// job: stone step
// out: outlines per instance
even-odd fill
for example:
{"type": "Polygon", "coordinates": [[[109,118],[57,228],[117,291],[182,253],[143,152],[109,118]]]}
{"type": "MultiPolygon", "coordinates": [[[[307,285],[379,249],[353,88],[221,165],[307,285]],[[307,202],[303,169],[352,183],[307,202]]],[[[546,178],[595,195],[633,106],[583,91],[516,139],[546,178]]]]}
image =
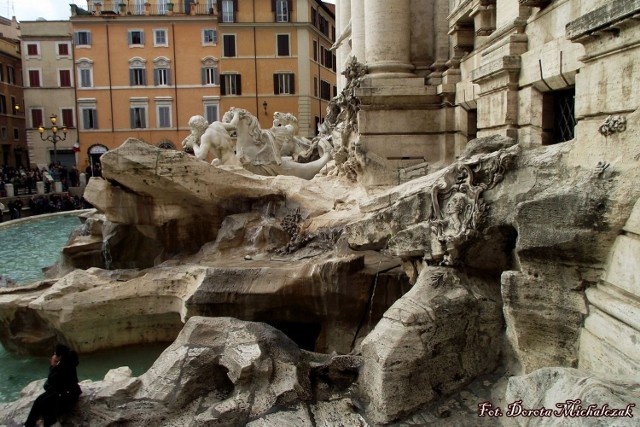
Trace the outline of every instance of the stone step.
{"type": "Polygon", "coordinates": [[[587,289],[586,294],[588,300],[591,306],[594,306],[623,323],[636,330],[640,331],[640,300],[631,295],[617,291],[615,287],[606,283],[601,283],[595,288],[591,288],[587,289]]]}
{"type": "Polygon", "coordinates": [[[640,271],[637,267],[640,256],[640,238],[634,237],[627,235],[620,235],[615,241],[612,249],[608,268],[604,280],[633,294],[640,296],[640,271]]]}
{"type": "Polygon", "coordinates": [[[640,371],[640,364],[630,359],[601,339],[583,328],[580,337],[579,369],[582,369],[610,375],[624,376],[629,375],[637,376],[640,371]]]}
{"type": "Polygon", "coordinates": [[[605,348],[610,347],[614,348],[628,359],[635,362],[640,351],[640,331],[634,329],[601,311],[592,306],[589,315],[586,319],[584,329],[599,339],[606,344],[605,348]]]}

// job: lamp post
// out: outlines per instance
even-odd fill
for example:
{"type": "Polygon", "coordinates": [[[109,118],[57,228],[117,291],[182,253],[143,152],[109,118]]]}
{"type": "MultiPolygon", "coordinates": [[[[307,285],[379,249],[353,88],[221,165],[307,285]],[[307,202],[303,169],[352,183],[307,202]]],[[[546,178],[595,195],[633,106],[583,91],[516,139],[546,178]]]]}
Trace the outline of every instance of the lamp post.
{"type": "Polygon", "coordinates": [[[50,119],[52,125],[50,129],[46,129],[41,126],[38,129],[40,136],[43,141],[49,141],[53,143],[54,149],[54,158],[53,160],[54,166],[57,162],[57,142],[66,140],[67,132],[67,128],[66,126],[62,128],[63,136],[58,136],[59,129],[56,125],[57,119],[57,114],[51,114],[50,119]],[[45,136],[44,135],[45,130],[51,130],[51,135],[45,136]]]}

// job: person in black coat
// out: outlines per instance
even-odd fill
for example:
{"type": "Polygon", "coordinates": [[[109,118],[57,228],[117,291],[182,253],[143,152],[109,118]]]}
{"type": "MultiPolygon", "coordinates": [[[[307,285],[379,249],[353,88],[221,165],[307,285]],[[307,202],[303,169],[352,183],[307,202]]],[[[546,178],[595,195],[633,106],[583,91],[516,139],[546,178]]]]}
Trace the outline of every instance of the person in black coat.
{"type": "Polygon", "coordinates": [[[45,392],[38,396],[34,402],[32,408],[24,425],[26,427],[34,427],[39,419],[43,418],[45,427],[55,424],[58,416],[72,408],[76,403],[82,391],[79,387],[76,368],[79,363],[77,353],[70,350],[66,345],[58,344],[55,348],[55,352],[51,358],[48,378],[44,386],[45,392]]]}

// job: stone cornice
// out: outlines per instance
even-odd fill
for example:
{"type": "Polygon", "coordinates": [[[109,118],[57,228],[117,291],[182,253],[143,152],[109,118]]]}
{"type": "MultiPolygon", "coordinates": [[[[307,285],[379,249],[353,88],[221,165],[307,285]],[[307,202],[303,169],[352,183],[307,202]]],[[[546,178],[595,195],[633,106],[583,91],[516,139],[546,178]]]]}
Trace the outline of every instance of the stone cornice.
{"type": "Polygon", "coordinates": [[[609,29],[617,30],[613,26],[620,22],[631,18],[635,19],[640,13],[640,0],[614,0],[609,3],[567,24],[566,29],[566,34],[568,39],[575,41],[601,31],[606,31],[609,29]]]}
{"type": "Polygon", "coordinates": [[[472,71],[471,75],[471,79],[475,84],[491,78],[505,72],[519,72],[521,65],[521,58],[517,55],[513,55],[509,56],[505,56],[490,62],[472,71]]]}

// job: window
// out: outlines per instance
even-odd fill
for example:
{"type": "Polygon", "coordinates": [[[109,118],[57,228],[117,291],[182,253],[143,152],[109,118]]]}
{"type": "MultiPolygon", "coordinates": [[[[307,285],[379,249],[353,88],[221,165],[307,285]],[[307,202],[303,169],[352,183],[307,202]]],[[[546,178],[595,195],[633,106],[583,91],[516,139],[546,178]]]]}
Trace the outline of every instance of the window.
{"type": "Polygon", "coordinates": [[[16,84],[16,80],[15,76],[16,76],[15,72],[15,68],[12,66],[7,66],[8,82],[10,84],[16,84]]]}
{"type": "Polygon", "coordinates": [[[213,45],[217,44],[217,31],[214,29],[203,29],[202,32],[202,44],[205,45],[213,45]]]}
{"type": "Polygon", "coordinates": [[[63,57],[70,57],[70,53],[69,44],[65,42],[60,42],[58,43],[57,44],[57,56],[58,58],[63,57]]]}
{"type": "Polygon", "coordinates": [[[63,127],[72,128],[75,126],[74,121],[74,116],[73,109],[71,108],[62,108],[61,110],[62,124],[63,127]]]}
{"type": "Polygon", "coordinates": [[[7,112],[7,104],[5,95],[0,95],[0,114],[6,114],[7,112]]]}
{"type": "Polygon", "coordinates": [[[317,26],[317,10],[314,8],[312,8],[311,21],[313,26],[317,26]]]}
{"type": "Polygon", "coordinates": [[[37,43],[27,43],[26,46],[27,53],[26,57],[39,57],[39,44],[37,43]]]}
{"type": "Polygon", "coordinates": [[[17,102],[16,98],[13,96],[10,97],[11,105],[11,112],[12,114],[16,114],[17,112],[16,110],[17,102]]]}
{"type": "Polygon", "coordinates": [[[147,71],[143,68],[131,68],[130,71],[130,86],[145,86],[146,84],[146,75],[145,71],[147,71]]]}
{"type": "Polygon", "coordinates": [[[202,85],[219,85],[219,75],[218,62],[215,58],[209,57],[203,60],[202,65],[202,85]]]}
{"type": "MultiPolygon", "coordinates": [[[[0,81],[4,81],[4,71],[3,73],[4,68],[2,64],[0,64],[0,81]]],[[[7,68],[9,68],[8,66],[7,68]]]]}
{"type": "Polygon", "coordinates": [[[130,47],[144,46],[144,32],[141,30],[129,30],[128,33],[128,43],[130,47]]]}
{"type": "Polygon", "coordinates": [[[237,10],[237,0],[221,0],[220,5],[221,10],[221,14],[220,14],[222,22],[226,23],[230,23],[235,22],[235,13],[237,10]]]}
{"type": "Polygon", "coordinates": [[[223,56],[226,57],[235,57],[236,55],[236,40],[235,35],[232,35],[226,34],[224,35],[223,36],[223,56]]]}
{"type": "Polygon", "coordinates": [[[330,83],[323,80],[321,80],[320,87],[320,97],[321,99],[329,101],[331,98],[331,85],[330,83]]]}
{"type": "Polygon", "coordinates": [[[206,120],[210,123],[212,123],[219,120],[219,105],[215,102],[205,102],[204,107],[204,116],[206,120]]]}
{"type": "Polygon", "coordinates": [[[318,95],[318,79],[316,75],[314,78],[314,89],[313,87],[314,92],[314,96],[317,97],[318,95]]]}
{"type": "Polygon", "coordinates": [[[98,124],[97,109],[94,107],[80,107],[80,111],[82,119],[82,129],[87,130],[94,129],[98,129],[98,124]]]}
{"type": "Polygon", "coordinates": [[[289,16],[291,0],[276,0],[272,2],[272,5],[275,9],[275,22],[289,22],[290,18],[289,16]]]}
{"type": "Polygon", "coordinates": [[[30,110],[31,114],[31,127],[35,129],[39,128],[39,127],[44,125],[43,114],[43,110],[40,108],[34,108],[30,110]]]}
{"type": "Polygon", "coordinates": [[[39,87],[41,86],[40,81],[40,70],[30,70],[28,71],[29,81],[29,86],[32,87],[39,87]]]}
{"type": "Polygon", "coordinates": [[[223,74],[221,81],[221,95],[241,95],[241,74],[223,74]]]}
{"type": "MultiPolygon", "coordinates": [[[[7,139],[7,131],[6,127],[2,127],[1,129],[0,127],[0,139],[6,141],[7,139]]],[[[7,164],[8,163],[6,159],[5,160],[5,164],[7,164]]]]}
{"type": "Polygon", "coordinates": [[[157,86],[169,86],[170,84],[170,70],[165,68],[158,68],[154,69],[154,85],[157,86]]]}
{"type": "Polygon", "coordinates": [[[318,42],[314,40],[313,43],[313,60],[317,62],[318,60],[318,42]]]}
{"type": "Polygon", "coordinates": [[[171,128],[171,105],[157,105],[157,128],[171,128]]]}
{"type": "Polygon", "coordinates": [[[157,47],[167,47],[168,45],[167,30],[165,29],[155,29],[154,31],[153,29],[154,37],[154,46],[157,47]]]}
{"type": "Polygon", "coordinates": [[[295,94],[295,81],[293,73],[277,73],[273,75],[274,83],[274,94],[295,94]]]}
{"type": "Polygon", "coordinates": [[[84,88],[88,88],[93,87],[92,74],[92,61],[86,58],[81,58],[80,60],[76,61],[78,73],[78,77],[79,87],[84,88]]]}
{"type": "Polygon", "coordinates": [[[131,106],[130,110],[131,128],[134,129],[146,128],[146,106],[131,106]]]}
{"type": "Polygon", "coordinates": [[[72,86],[71,77],[71,70],[65,69],[61,69],[63,70],[59,70],[59,86],[62,87],[70,87],[72,86]]]}
{"type": "Polygon", "coordinates": [[[145,62],[147,62],[141,58],[137,57],[132,59],[128,62],[130,63],[129,84],[131,86],[146,86],[146,67],[145,62]]]}
{"type": "Polygon", "coordinates": [[[290,54],[289,43],[289,34],[278,34],[277,37],[277,56],[289,56],[290,54]]]}
{"type": "Polygon", "coordinates": [[[576,123],[575,114],[575,87],[570,89],[558,90],[545,93],[543,97],[543,110],[542,114],[543,130],[546,135],[544,139],[546,143],[558,143],[568,141],[574,138],[575,127],[576,123]]]}
{"type": "Polygon", "coordinates": [[[91,32],[86,30],[82,30],[80,31],[75,31],[74,34],[74,41],[77,47],[84,46],[82,47],[91,46],[91,32]]]}
{"type": "Polygon", "coordinates": [[[13,128],[13,132],[14,140],[18,141],[20,138],[19,129],[17,128],[13,128]]]}
{"type": "Polygon", "coordinates": [[[159,57],[154,60],[154,86],[167,86],[171,85],[170,72],[170,60],[165,57],[159,57]]]}

